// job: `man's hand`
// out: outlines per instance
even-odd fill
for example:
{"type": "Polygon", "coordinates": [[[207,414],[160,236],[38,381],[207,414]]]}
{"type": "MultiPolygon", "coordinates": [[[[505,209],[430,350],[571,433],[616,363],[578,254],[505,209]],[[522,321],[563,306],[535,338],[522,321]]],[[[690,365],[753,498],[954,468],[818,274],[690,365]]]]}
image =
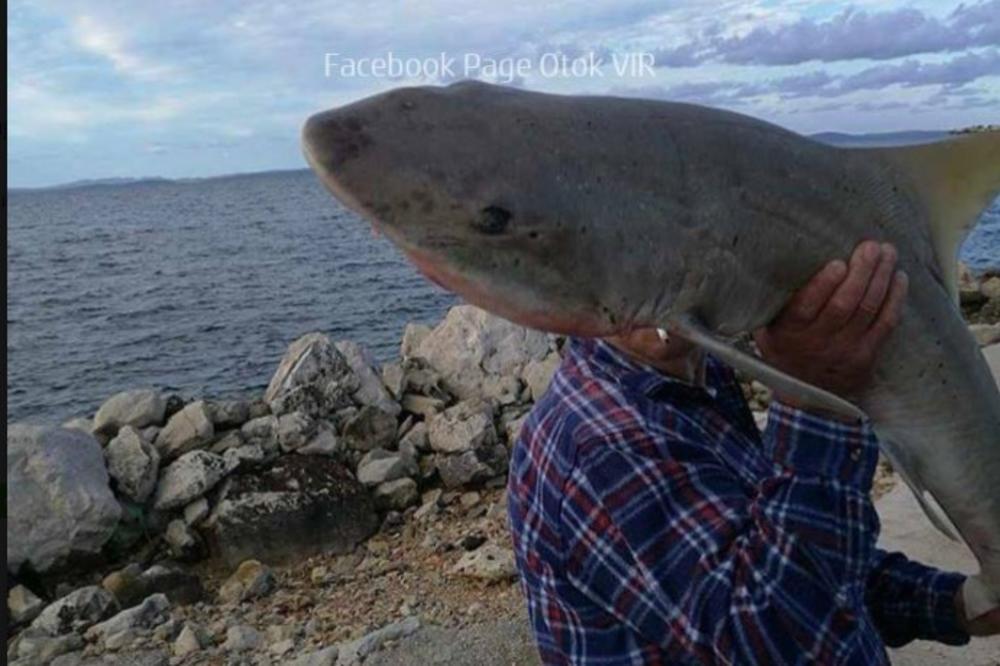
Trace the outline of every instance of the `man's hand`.
{"type": "MultiPolygon", "coordinates": [[[[866,240],[856,248],[847,265],[840,260],[829,263],[795,294],[771,324],[755,332],[754,337],[763,358],[777,368],[806,382],[844,397],[856,396],[871,381],[877,353],[888,335],[899,322],[908,284],[906,274],[895,270],[897,254],[891,245],[866,240]]],[[[782,402],[795,405],[794,397],[777,395],[782,402]]]]}

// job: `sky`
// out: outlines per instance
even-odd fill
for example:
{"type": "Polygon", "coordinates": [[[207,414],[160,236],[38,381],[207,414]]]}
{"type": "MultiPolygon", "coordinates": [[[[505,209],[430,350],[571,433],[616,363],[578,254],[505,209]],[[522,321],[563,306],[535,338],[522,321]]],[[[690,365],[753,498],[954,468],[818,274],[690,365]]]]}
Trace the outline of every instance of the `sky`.
{"type": "Polygon", "coordinates": [[[1000,121],[1000,0],[930,1],[860,0],[851,4],[794,0],[587,0],[478,2],[474,0],[300,0],[155,0],[13,0],[8,3],[8,186],[37,186],[103,177],[194,177],[305,166],[297,135],[308,114],[400,85],[445,83],[467,77],[551,92],[641,96],[707,104],[757,116],[806,134],[820,131],[867,132],[953,128],[1000,121]]]}

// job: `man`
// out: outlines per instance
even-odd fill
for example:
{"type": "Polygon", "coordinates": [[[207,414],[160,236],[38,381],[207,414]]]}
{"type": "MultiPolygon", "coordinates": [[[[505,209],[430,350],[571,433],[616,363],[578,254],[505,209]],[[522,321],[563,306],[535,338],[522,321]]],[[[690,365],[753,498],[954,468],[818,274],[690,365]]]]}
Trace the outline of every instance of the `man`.
{"type": "MultiPolygon", "coordinates": [[[[898,646],[919,638],[961,646],[974,634],[1000,633],[1000,609],[968,624],[962,612],[960,574],[943,572],[874,548],[879,526],[869,495],[877,460],[877,442],[868,425],[803,408],[793,396],[775,395],[764,433],[759,432],[731,370],[679,338],[660,339],[655,330],[643,330],[607,340],[572,340],[549,389],[529,417],[514,450],[508,489],[515,554],[542,660],[548,664],[885,664],[885,645],[898,646]]],[[[878,350],[900,318],[907,285],[891,246],[865,241],[846,262],[831,262],[794,296],[774,322],[754,335],[762,356],[771,364],[812,384],[851,397],[871,379],[878,350]]]]}

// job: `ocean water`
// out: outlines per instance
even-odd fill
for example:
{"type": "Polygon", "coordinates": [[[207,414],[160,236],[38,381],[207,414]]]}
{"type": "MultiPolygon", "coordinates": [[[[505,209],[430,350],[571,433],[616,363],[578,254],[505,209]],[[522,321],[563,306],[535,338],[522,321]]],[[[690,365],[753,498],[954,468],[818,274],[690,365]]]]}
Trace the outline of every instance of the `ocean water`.
{"type": "MultiPolygon", "coordinates": [[[[302,333],[318,330],[367,345],[381,361],[395,358],[403,328],[408,321],[436,322],[456,299],[419,276],[385,239],[375,239],[368,227],[334,201],[307,170],[177,182],[159,182],[11,192],[8,201],[7,419],[58,423],[72,416],[92,414],[103,399],[125,388],[153,385],[194,397],[260,394],[287,345],[302,333]]],[[[978,269],[1000,268],[1000,202],[996,202],[963,248],[963,259],[978,269]]]]}

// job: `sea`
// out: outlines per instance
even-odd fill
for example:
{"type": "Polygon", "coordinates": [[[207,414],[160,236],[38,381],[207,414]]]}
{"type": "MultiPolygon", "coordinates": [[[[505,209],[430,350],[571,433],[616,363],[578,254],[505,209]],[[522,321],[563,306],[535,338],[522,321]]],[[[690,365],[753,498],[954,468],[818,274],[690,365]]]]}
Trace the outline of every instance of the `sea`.
{"type": "MultiPolygon", "coordinates": [[[[74,416],[91,415],[106,397],[127,388],[154,386],[189,397],[231,397],[260,395],[289,343],[305,332],[324,331],[334,339],[352,339],[366,346],[380,362],[396,359],[403,328],[412,321],[434,324],[457,299],[421,277],[384,238],[378,238],[355,215],[339,206],[309,171],[300,170],[183,181],[164,180],[9,191],[7,205],[7,420],[58,424],[74,416]]],[[[962,249],[962,258],[975,270],[1000,269],[1000,199],[987,212],[962,249]]]]}

